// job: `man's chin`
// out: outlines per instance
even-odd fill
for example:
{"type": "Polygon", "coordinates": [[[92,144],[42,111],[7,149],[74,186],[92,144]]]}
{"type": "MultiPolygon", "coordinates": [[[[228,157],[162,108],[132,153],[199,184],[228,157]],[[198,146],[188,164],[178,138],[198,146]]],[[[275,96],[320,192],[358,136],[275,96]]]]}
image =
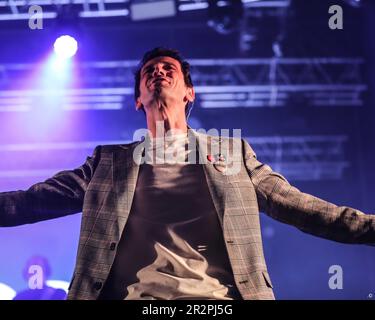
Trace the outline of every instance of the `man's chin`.
{"type": "Polygon", "coordinates": [[[160,92],[167,89],[168,87],[168,85],[167,84],[163,85],[162,83],[158,83],[157,85],[152,85],[150,89],[155,92],[156,91],[160,92]]]}
{"type": "Polygon", "coordinates": [[[163,100],[168,97],[168,93],[166,89],[167,88],[160,87],[158,87],[153,90],[153,96],[154,100],[158,101],[163,100]]]}

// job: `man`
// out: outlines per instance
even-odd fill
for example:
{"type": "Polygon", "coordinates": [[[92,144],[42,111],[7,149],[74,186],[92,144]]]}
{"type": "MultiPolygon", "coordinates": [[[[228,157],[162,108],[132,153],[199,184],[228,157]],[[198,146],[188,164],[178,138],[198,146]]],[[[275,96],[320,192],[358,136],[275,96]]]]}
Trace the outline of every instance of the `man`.
{"type": "Polygon", "coordinates": [[[26,191],[0,193],[0,226],[11,226],[55,218],[83,211],[77,260],[68,299],[275,299],[263,253],[259,219],[259,210],[282,222],[293,225],[305,232],[334,241],[375,245],[375,217],[347,207],[340,207],[304,193],[291,186],[283,176],[272,171],[270,167],[258,161],[254,152],[246,141],[234,138],[210,136],[188,129],[186,115],[195,96],[188,63],[182,60],[177,51],[157,48],[146,53],[136,74],[135,92],[136,108],[145,112],[149,132],[143,141],[124,145],[99,146],[81,167],[71,171],[63,171],[42,183],[36,184],[26,191]],[[165,140],[165,131],[172,132],[165,140]]]}

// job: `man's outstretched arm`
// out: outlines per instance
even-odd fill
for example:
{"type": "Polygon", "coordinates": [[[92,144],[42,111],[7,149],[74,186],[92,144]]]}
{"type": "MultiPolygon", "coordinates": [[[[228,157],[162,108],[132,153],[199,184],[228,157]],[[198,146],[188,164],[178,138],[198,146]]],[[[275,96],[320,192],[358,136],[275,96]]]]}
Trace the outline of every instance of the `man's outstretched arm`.
{"type": "Polygon", "coordinates": [[[375,215],[367,215],[355,209],[342,206],[340,207],[311,195],[302,192],[289,184],[287,180],[281,175],[272,171],[268,165],[263,164],[256,159],[256,155],[247,142],[243,140],[243,147],[245,163],[248,173],[254,185],[258,200],[259,209],[275,219],[294,226],[307,233],[324,238],[345,243],[362,243],[371,245],[375,245],[375,215]]]}
{"type": "Polygon", "coordinates": [[[46,220],[81,212],[82,210],[84,196],[100,156],[100,146],[94,150],[93,156],[87,158],[86,162],[78,168],[73,170],[62,171],[43,182],[35,184],[27,190],[0,193],[0,226],[14,226],[46,220]]]}

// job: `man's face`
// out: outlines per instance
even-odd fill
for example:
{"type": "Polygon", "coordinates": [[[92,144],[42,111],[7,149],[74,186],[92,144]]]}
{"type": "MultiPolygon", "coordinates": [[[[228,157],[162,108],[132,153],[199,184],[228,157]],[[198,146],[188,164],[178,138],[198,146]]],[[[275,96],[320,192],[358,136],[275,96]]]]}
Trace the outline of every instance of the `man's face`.
{"type": "Polygon", "coordinates": [[[194,89],[186,86],[183,73],[179,62],[171,57],[161,56],[163,57],[157,57],[149,61],[142,67],[140,77],[140,95],[137,100],[137,109],[143,106],[147,107],[149,105],[156,99],[162,99],[172,105],[181,105],[184,111],[185,106],[188,101],[193,101],[194,97],[194,89]]]}

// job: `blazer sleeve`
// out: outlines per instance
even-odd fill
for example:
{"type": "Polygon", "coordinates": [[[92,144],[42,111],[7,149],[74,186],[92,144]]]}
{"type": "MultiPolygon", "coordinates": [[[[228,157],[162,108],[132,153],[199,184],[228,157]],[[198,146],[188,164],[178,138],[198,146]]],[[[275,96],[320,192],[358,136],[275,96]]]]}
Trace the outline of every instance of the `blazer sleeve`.
{"type": "Polygon", "coordinates": [[[100,157],[100,146],[96,147],[92,156],[88,157],[83,165],[73,170],[67,170],[59,172],[52,177],[43,182],[35,184],[26,190],[7,192],[0,193],[0,226],[14,226],[36,222],[60,217],[81,212],[83,205],[83,200],[89,183],[94,173],[95,169],[100,157]]]}
{"type": "Polygon", "coordinates": [[[287,180],[280,174],[273,171],[269,166],[258,161],[254,152],[248,143],[242,139],[245,165],[256,192],[260,210],[276,220],[292,225],[305,232],[316,236],[339,242],[348,243],[366,244],[375,246],[375,215],[369,215],[353,208],[342,206],[338,206],[308,194],[302,192],[289,184],[287,180]]]}

